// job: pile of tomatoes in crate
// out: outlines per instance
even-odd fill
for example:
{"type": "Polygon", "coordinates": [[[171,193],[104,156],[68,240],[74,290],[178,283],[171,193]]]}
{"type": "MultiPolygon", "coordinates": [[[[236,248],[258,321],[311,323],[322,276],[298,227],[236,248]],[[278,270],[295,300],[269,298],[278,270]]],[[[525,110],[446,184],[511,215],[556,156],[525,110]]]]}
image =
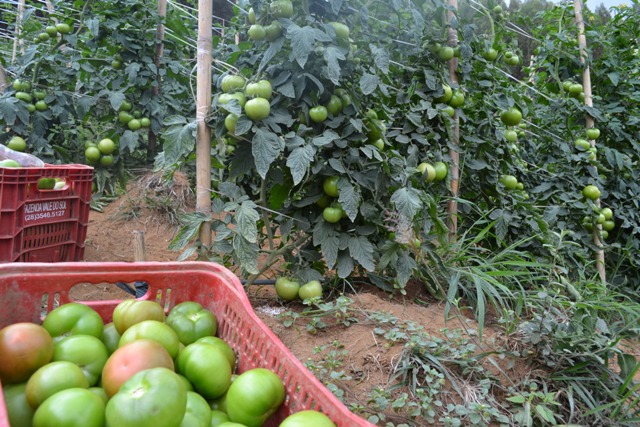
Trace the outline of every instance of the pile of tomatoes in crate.
{"type": "MultiPolygon", "coordinates": [[[[113,322],[106,324],[94,308],[78,303],[64,304],[48,313],[41,325],[33,323],[14,323],[0,330],[0,380],[11,427],[21,426],[144,427],[148,426],[261,427],[284,402],[286,393],[281,378],[270,370],[262,368],[250,369],[239,374],[235,374],[236,356],[232,347],[217,336],[217,320],[213,313],[196,302],[189,301],[178,304],[166,315],[162,306],[155,301],[130,299],[120,302],[112,312],[113,322]]],[[[310,409],[290,414],[279,427],[335,427],[334,423],[322,413],[310,409]]]]}

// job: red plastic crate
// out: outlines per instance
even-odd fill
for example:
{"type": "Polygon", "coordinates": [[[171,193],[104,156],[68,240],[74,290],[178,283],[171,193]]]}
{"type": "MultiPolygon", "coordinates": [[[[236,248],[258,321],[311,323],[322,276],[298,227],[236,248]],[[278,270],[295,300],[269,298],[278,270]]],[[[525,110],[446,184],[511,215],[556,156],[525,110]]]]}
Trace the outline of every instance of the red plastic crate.
{"type": "Polygon", "coordinates": [[[54,262],[79,261],[83,259],[92,191],[93,168],[88,165],[47,165],[41,168],[0,168],[0,262],[54,262]],[[64,188],[57,190],[38,190],[37,185],[40,178],[60,178],[66,181],[64,188]]]}
{"type": "MultiPolygon", "coordinates": [[[[166,263],[149,262],[141,263],[87,263],[17,263],[0,265],[0,328],[16,322],[41,322],[46,314],[60,305],[71,301],[69,291],[77,284],[96,284],[143,281],[149,283],[149,291],[142,299],[155,300],[162,304],[167,312],[177,303],[189,300],[198,302],[214,312],[218,320],[218,336],[231,345],[236,353],[238,374],[256,366],[271,369],[281,377],[286,389],[286,398],[282,407],[266,422],[265,427],[276,427],[288,414],[306,409],[316,409],[328,415],[338,427],[375,426],[350,412],[285,346],[256,315],[237,277],[227,269],[215,263],[196,262],[166,263]]],[[[94,308],[103,318],[105,322],[111,322],[111,313],[120,300],[105,301],[79,301],[94,308]]],[[[0,387],[0,427],[9,427],[6,409],[0,387]]]]}

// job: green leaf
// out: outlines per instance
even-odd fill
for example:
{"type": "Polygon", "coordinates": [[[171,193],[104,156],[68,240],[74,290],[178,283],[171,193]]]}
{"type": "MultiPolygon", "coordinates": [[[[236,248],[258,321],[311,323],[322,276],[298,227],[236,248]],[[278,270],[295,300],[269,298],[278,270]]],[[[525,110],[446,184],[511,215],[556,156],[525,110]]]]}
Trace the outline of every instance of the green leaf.
{"type": "Polygon", "coordinates": [[[285,38],[280,37],[269,44],[269,48],[264,52],[263,56],[257,71],[257,74],[260,74],[262,71],[275,56],[282,48],[285,38]]]}
{"type": "Polygon", "coordinates": [[[119,148],[121,153],[128,149],[130,153],[133,153],[138,147],[139,138],[138,140],[138,134],[127,129],[120,138],[119,141],[119,148]]]}
{"type": "Polygon", "coordinates": [[[316,224],[313,230],[313,246],[319,246],[327,264],[327,268],[332,269],[335,265],[337,259],[339,247],[339,239],[336,233],[335,227],[331,224],[327,223],[326,221],[320,220],[316,224]]]}
{"type": "Polygon", "coordinates": [[[354,236],[349,239],[349,252],[352,258],[356,260],[360,265],[368,271],[374,271],[375,267],[374,258],[374,247],[365,236],[354,236]]]}
{"type": "Polygon", "coordinates": [[[353,272],[354,268],[354,263],[352,259],[347,252],[343,251],[339,254],[336,266],[337,273],[339,278],[345,278],[349,276],[353,272]]]}
{"type": "Polygon", "coordinates": [[[320,30],[309,26],[300,27],[295,24],[291,24],[286,29],[286,36],[291,42],[291,52],[289,58],[290,61],[296,61],[302,69],[304,68],[309,56],[314,49],[316,41],[321,41],[328,42],[332,40],[327,34],[320,30]]]}
{"type": "Polygon", "coordinates": [[[86,19],[85,24],[87,28],[95,38],[97,36],[99,35],[100,25],[100,19],[97,17],[86,19]]]}
{"type": "Polygon", "coordinates": [[[312,145],[306,145],[295,149],[294,149],[288,157],[286,164],[290,169],[294,185],[299,184],[305,176],[312,161],[313,161],[316,151],[312,145]]]}
{"type": "Polygon", "coordinates": [[[324,58],[327,64],[327,76],[335,85],[339,85],[341,68],[338,60],[346,60],[343,50],[336,46],[328,46],[325,50],[324,54],[324,58]]]}
{"type": "Polygon", "coordinates": [[[358,189],[351,184],[347,179],[341,178],[338,183],[339,191],[339,201],[343,209],[351,221],[355,221],[361,201],[361,195],[358,189]]]}
{"type": "Polygon", "coordinates": [[[187,213],[181,216],[181,226],[176,236],[171,242],[169,246],[169,250],[180,250],[186,247],[199,233],[201,225],[211,219],[210,216],[196,212],[194,213],[187,213]]]}
{"type": "Polygon", "coordinates": [[[18,109],[17,102],[20,101],[16,98],[7,96],[0,98],[0,117],[5,123],[5,124],[10,126],[14,124],[16,119],[18,109]]]}
{"type": "Polygon", "coordinates": [[[400,286],[404,287],[411,278],[415,269],[416,269],[417,265],[414,259],[410,256],[409,252],[405,250],[401,254],[398,259],[396,267],[397,275],[397,281],[400,286]]]}
{"type": "Polygon", "coordinates": [[[513,396],[506,398],[506,400],[513,403],[522,404],[526,401],[526,398],[524,396],[520,395],[517,395],[513,396]]]}
{"type": "Polygon", "coordinates": [[[555,418],[554,413],[545,406],[543,405],[535,405],[535,410],[542,419],[549,423],[551,423],[555,424],[555,418]]]}
{"type": "Polygon", "coordinates": [[[117,91],[113,91],[109,93],[109,101],[111,105],[114,110],[119,110],[122,104],[125,99],[125,94],[122,92],[117,91]]]}
{"type": "Polygon", "coordinates": [[[81,118],[91,111],[91,108],[97,103],[97,98],[93,96],[82,94],[80,94],[76,100],[78,115],[81,118]]]}
{"type": "Polygon", "coordinates": [[[403,187],[395,191],[391,197],[391,202],[394,203],[398,212],[407,218],[412,220],[418,211],[418,210],[422,208],[422,203],[418,193],[415,189],[403,187]]]}
{"type": "Polygon", "coordinates": [[[233,253],[235,258],[244,270],[251,274],[257,274],[259,271],[257,262],[258,258],[259,248],[257,244],[247,241],[241,234],[236,234],[233,239],[233,253]]]}
{"type": "Polygon", "coordinates": [[[276,158],[277,158],[284,148],[284,141],[280,138],[275,133],[269,132],[259,128],[256,132],[252,140],[252,151],[257,171],[264,180],[271,164],[276,158]]]}
{"type": "Polygon", "coordinates": [[[257,243],[257,223],[260,219],[260,215],[256,209],[256,204],[251,201],[244,201],[239,207],[235,214],[235,219],[237,227],[236,231],[246,239],[249,243],[257,243]]]}
{"type": "MultiPolygon", "coordinates": [[[[185,123],[187,121],[182,117],[182,124],[176,124],[169,127],[165,130],[162,136],[164,142],[163,146],[165,159],[165,165],[172,165],[177,163],[185,156],[193,151],[195,146],[197,126],[195,120],[191,122],[185,123]]],[[[174,117],[169,121],[173,122],[177,119],[174,117]]]]}
{"type": "Polygon", "coordinates": [[[379,48],[372,44],[370,44],[370,48],[373,55],[373,61],[377,68],[378,68],[385,74],[389,74],[389,69],[390,59],[388,51],[384,48],[379,48]]]}
{"type": "Polygon", "coordinates": [[[318,146],[323,146],[331,143],[336,140],[340,138],[340,137],[335,131],[328,129],[321,135],[313,138],[311,142],[312,142],[313,145],[318,146]]]}
{"type": "Polygon", "coordinates": [[[369,95],[373,93],[377,88],[380,80],[378,76],[372,74],[364,73],[360,79],[360,88],[364,95],[369,95]]]}

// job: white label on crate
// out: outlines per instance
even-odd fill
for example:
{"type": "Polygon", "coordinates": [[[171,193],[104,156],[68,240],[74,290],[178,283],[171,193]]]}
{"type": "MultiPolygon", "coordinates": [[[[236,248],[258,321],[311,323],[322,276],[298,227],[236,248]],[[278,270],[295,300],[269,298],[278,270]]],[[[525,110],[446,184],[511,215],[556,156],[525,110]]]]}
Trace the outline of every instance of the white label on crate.
{"type": "Polygon", "coordinates": [[[65,216],[67,209],[67,200],[58,200],[56,201],[50,201],[27,203],[24,207],[24,220],[25,222],[41,220],[42,219],[56,218],[65,216]]]}

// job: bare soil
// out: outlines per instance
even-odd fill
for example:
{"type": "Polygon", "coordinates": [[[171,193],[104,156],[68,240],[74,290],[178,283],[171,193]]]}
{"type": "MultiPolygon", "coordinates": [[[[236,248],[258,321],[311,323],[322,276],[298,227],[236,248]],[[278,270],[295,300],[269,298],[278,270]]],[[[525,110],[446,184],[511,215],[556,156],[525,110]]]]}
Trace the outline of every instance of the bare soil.
{"type": "MultiPolygon", "coordinates": [[[[334,319],[327,321],[328,326],[312,334],[307,331],[305,319],[299,319],[290,327],[285,327],[279,314],[291,310],[300,313],[305,307],[299,303],[284,304],[276,298],[274,286],[256,285],[247,287],[247,293],[257,314],[299,359],[316,367],[327,366],[328,355],[331,350],[339,351],[339,365],[332,370],[342,371],[352,379],[333,381],[344,390],[344,402],[367,406],[370,392],[375,388],[388,389],[398,381],[393,378],[394,367],[398,364],[403,347],[390,344],[373,331],[381,325],[370,320],[369,313],[386,313],[396,317],[400,323],[408,321],[413,322],[434,337],[444,337],[443,330],[463,329],[479,346],[478,351],[488,351],[503,347],[504,336],[489,320],[481,341],[475,335],[478,325],[470,316],[445,319],[444,303],[432,300],[419,283],[413,283],[406,296],[394,296],[384,293],[372,286],[363,286],[348,296],[354,300],[352,307],[359,321],[347,327],[334,319]]],[[[156,190],[147,177],[130,184],[125,194],[105,207],[103,212],[91,211],[84,261],[110,262],[115,261],[133,262],[134,258],[133,242],[135,233],[144,232],[145,261],[176,261],[180,253],[167,249],[176,232],[176,226],[171,223],[172,216],[149,207],[149,198],[153,199],[156,190]]],[[[524,360],[496,360],[500,370],[488,362],[484,366],[498,375],[512,377],[516,383],[533,373],[524,360]]],[[[94,299],[123,298],[128,295],[114,286],[88,290],[94,299]]],[[[389,411],[388,420],[395,423],[406,422],[410,425],[425,425],[389,411]]],[[[192,199],[187,195],[182,201],[188,208],[192,203],[192,199]]],[[[175,194],[183,194],[183,188],[174,188],[175,194]]],[[[273,278],[278,272],[270,271],[267,278],[273,278]]],[[[474,385],[468,384],[471,394],[474,385]]],[[[504,378],[506,383],[512,381],[504,378]]]]}

